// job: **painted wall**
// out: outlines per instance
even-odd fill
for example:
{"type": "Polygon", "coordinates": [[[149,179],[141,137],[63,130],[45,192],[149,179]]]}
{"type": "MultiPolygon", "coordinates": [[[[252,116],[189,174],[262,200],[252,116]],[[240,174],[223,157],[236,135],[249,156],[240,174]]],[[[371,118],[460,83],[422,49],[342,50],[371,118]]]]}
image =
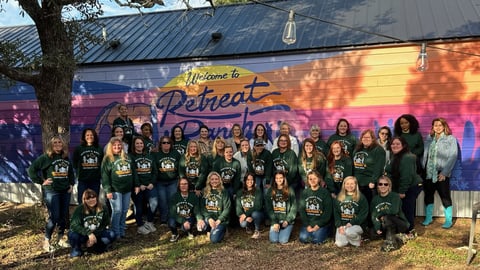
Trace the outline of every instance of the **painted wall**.
{"type": "MultiPolygon", "coordinates": [[[[301,140],[308,136],[308,129],[313,123],[321,126],[324,140],[334,132],[338,118],[347,118],[352,125],[353,132],[357,135],[363,130],[369,128],[376,130],[384,124],[393,128],[394,121],[403,113],[413,113],[420,121],[421,133],[425,136],[429,131],[433,117],[445,117],[459,143],[461,151],[452,181],[453,190],[480,191],[480,139],[478,131],[480,127],[480,58],[439,50],[428,49],[430,69],[423,73],[415,71],[415,61],[418,54],[418,47],[398,47],[330,53],[322,53],[264,57],[215,61],[189,61],[173,63],[160,63],[79,68],[75,79],[71,127],[71,149],[79,144],[82,128],[93,127],[100,133],[101,143],[105,144],[110,136],[111,123],[118,115],[115,106],[118,102],[129,104],[129,113],[138,129],[143,122],[152,122],[156,139],[169,132],[174,123],[182,125],[189,139],[197,137],[199,125],[205,124],[212,129],[211,136],[230,136],[229,132],[233,123],[240,123],[249,138],[256,123],[262,123],[266,125],[272,139],[278,135],[278,124],[286,120],[293,125],[295,135],[301,140]]],[[[30,183],[25,170],[33,159],[42,153],[38,108],[32,87],[20,84],[0,92],[0,183],[30,183]]],[[[480,42],[437,45],[446,49],[480,54],[480,42]]]]}

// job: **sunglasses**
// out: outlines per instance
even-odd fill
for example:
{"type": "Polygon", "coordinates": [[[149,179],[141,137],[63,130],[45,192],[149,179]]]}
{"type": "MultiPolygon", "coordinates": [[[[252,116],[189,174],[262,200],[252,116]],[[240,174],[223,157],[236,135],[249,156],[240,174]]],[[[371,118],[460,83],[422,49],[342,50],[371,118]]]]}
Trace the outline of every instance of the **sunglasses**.
{"type": "Polygon", "coordinates": [[[381,183],[381,182],[376,185],[380,186],[389,186],[389,183],[381,183]]]}
{"type": "Polygon", "coordinates": [[[166,141],[164,141],[160,143],[164,144],[170,144],[170,142],[166,141]]]}

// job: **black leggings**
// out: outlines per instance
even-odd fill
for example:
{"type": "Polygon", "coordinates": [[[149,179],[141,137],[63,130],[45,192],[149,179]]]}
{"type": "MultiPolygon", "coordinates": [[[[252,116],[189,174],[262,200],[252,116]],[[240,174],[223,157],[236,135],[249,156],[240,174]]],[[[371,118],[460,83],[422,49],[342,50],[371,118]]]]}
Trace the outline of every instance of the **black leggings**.
{"type": "Polygon", "coordinates": [[[432,179],[426,179],[423,184],[424,191],[425,195],[424,200],[425,206],[434,203],[434,197],[435,191],[438,191],[438,193],[441,199],[442,203],[445,209],[446,208],[452,205],[452,201],[450,191],[450,178],[446,177],[444,181],[438,181],[435,183],[432,182],[432,179]]]}

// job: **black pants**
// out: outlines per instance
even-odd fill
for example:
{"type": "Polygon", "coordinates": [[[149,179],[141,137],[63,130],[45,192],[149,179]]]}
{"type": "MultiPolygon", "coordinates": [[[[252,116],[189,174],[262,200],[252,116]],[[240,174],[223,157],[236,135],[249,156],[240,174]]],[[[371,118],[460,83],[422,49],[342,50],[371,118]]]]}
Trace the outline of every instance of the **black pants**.
{"type": "Polygon", "coordinates": [[[416,212],[416,200],[418,196],[422,189],[422,187],[417,185],[413,185],[415,186],[412,186],[406,191],[405,196],[402,200],[402,209],[407,219],[410,224],[409,229],[409,231],[413,229],[414,229],[415,216],[416,212]]]}
{"type": "Polygon", "coordinates": [[[432,179],[426,179],[423,184],[424,190],[425,195],[424,200],[425,205],[432,204],[434,203],[434,197],[435,191],[438,191],[438,193],[441,199],[442,203],[445,209],[446,208],[452,205],[452,201],[450,191],[450,178],[446,177],[444,181],[438,181],[435,183],[432,182],[432,179]]]}
{"type": "Polygon", "coordinates": [[[382,226],[382,231],[384,232],[386,240],[389,241],[394,241],[394,237],[396,233],[404,233],[408,230],[407,222],[394,215],[387,215],[383,217],[382,226]]]}

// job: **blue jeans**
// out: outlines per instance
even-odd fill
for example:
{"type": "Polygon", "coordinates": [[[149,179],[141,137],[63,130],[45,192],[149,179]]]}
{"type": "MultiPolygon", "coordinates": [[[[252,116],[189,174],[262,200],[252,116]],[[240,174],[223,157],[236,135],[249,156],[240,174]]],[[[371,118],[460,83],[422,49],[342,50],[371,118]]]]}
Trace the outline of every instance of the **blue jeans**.
{"type": "Polygon", "coordinates": [[[222,241],[224,237],[226,230],[226,226],[225,224],[221,224],[219,225],[214,229],[213,229],[208,225],[208,221],[207,224],[207,231],[210,231],[210,239],[211,243],[218,243],[222,241]]]}
{"type": "Polygon", "coordinates": [[[170,229],[173,235],[178,235],[178,231],[177,227],[181,227],[181,230],[185,232],[192,232],[195,222],[195,218],[193,217],[191,217],[185,220],[184,222],[188,222],[190,224],[190,228],[189,230],[185,229],[184,224],[184,223],[181,224],[176,221],[174,217],[170,217],[168,221],[168,226],[170,229]]]}
{"type": "Polygon", "coordinates": [[[77,194],[77,200],[78,204],[81,204],[82,202],[82,198],[83,194],[86,189],[91,189],[96,192],[97,195],[101,195],[99,194],[100,190],[100,180],[96,181],[86,182],[82,181],[78,181],[77,188],[78,193],[77,194]]]}
{"type": "Polygon", "coordinates": [[[135,206],[135,217],[137,226],[142,226],[144,223],[142,218],[144,211],[144,200],[147,199],[149,207],[146,209],[147,219],[148,222],[152,222],[154,218],[154,214],[156,210],[158,203],[158,195],[155,187],[151,190],[146,189],[141,191],[137,194],[132,194],[135,206]]]}
{"type": "Polygon", "coordinates": [[[160,214],[160,219],[161,223],[167,223],[168,219],[169,209],[170,198],[177,192],[177,180],[173,180],[175,181],[171,181],[157,184],[158,198],[158,202],[160,214]]]}
{"type": "Polygon", "coordinates": [[[117,237],[124,237],[126,229],[126,215],[129,208],[131,192],[123,193],[117,192],[113,192],[113,198],[109,200],[112,208],[111,228],[117,237]]]}
{"type": "MultiPolygon", "coordinates": [[[[108,230],[106,229],[101,232],[94,235],[97,237],[97,243],[92,247],[96,250],[100,252],[104,252],[107,248],[108,246],[114,242],[115,238],[115,234],[112,230],[108,230]]],[[[81,250],[81,245],[86,243],[89,239],[87,235],[83,235],[76,232],[70,231],[68,235],[68,238],[72,249],[75,250],[81,250]]]]}
{"type": "Polygon", "coordinates": [[[283,228],[281,227],[278,233],[273,230],[273,223],[271,227],[270,226],[269,236],[269,240],[273,243],[279,243],[283,244],[288,242],[292,231],[293,229],[293,225],[291,224],[287,225],[287,227],[283,228]]]}
{"type": "MultiPolygon", "coordinates": [[[[263,212],[259,211],[254,211],[251,216],[253,219],[254,226],[256,231],[259,231],[260,229],[261,223],[263,222],[263,218],[264,216],[263,212]]],[[[246,220],[241,223],[240,222],[240,227],[245,228],[249,225],[249,224],[246,220]]]]}
{"type": "Polygon", "coordinates": [[[69,209],[71,194],[72,193],[52,191],[54,190],[43,189],[44,202],[45,202],[49,215],[47,221],[45,231],[45,238],[50,240],[56,226],[58,226],[58,235],[63,237],[69,215],[69,209]]]}
{"type": "Polygon", "coordinates": [[[329,232],[329,226],[325,226],[318,229],[317,231],[313,232],[308,232],[306,228],[308,228],[306,226],[302,226],[300,230],[299,238],[300,242],[305,243],[321,244],[322,243],[327,239],[329,232]]]}

